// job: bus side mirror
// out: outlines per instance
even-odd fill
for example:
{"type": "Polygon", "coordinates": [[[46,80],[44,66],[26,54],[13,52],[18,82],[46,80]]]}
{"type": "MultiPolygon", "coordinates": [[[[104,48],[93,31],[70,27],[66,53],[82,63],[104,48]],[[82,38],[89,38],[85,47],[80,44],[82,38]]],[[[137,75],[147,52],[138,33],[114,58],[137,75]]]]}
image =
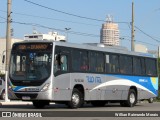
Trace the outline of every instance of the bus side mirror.
{"type": "Polygon", "coordinates": [[[3,55],[2,60],[3,65],[5,61],[5,55],[3,55]]]}

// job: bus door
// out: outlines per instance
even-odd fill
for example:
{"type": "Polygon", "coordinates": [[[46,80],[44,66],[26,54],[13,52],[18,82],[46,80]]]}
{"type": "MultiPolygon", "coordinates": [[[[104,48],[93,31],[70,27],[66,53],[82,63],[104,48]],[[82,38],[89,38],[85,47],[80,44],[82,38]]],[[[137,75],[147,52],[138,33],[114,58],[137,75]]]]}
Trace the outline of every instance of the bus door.
{"type": "Polygon", "coordinates": [[[56,92],[55,90],[55,99],[60,100],[70,100],[71,93],[70,86],[70,76],[69,72],[70,66],[69,68],[70,55],[69,50],[64,48],[65,47],[56,47],[56,49],[54,59],[54,77],[55,75],[54,84],[54,88],[58,89],[57,90],[56,92]]]}

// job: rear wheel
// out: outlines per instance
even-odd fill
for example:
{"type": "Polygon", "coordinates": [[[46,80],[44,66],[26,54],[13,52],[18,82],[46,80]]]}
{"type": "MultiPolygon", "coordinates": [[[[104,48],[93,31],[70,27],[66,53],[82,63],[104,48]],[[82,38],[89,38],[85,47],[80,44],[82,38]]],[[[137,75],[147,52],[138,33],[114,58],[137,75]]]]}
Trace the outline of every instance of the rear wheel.
{"type": "Polygon", "coordinates": [[[125,101],[121,101],[120,104],[121,106],[126,107],[134,107],[137,102],[137,95],[134,89],[130,89],[128,95],[128,99],[125,101]]]}
{"type": "Polygon", "coordinates": [[[155,98],[149,98],[148,101],[149,103],[153,103],[154,99],[155,98]]]}
{"type": "Polygon", "coordinates": [[[84,102],[84,96],[83,95],[78,89],[74,88],[72,94],[71,99],[72,100],[68,102],[68,105],[69,107],[75,109],[73,108],[78,108],[82,106],[84,102]]]}

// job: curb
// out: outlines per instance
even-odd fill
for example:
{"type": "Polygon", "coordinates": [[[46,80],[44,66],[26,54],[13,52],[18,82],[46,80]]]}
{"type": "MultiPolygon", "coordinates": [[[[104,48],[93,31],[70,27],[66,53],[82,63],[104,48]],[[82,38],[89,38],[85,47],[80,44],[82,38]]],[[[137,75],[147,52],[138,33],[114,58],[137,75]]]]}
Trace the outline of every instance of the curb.
{"type": "Polygon", "coordinates": [[[32,105],[32,102],[28,102],[18,101],[9,101],[5,102],[0,102],[0,106],[5,105],[32,105]]]}

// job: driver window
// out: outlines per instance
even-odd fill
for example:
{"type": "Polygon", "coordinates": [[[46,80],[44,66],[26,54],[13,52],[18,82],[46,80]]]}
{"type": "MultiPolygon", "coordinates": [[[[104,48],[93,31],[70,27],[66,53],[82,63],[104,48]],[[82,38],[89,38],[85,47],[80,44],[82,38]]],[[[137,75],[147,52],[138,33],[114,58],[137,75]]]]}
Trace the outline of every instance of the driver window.
{"type": "Polygon", "coordinates": [[[67,71],[68,67],[67,66],[67,56],[66,55],[62,55],[61,58],[61,71],[67,71]]]}
{"type": "Polygon", "coordinates": [[[67,60],[67,56],[65,55],[56,54],[55,56],[54,65],[54,73],[56,73],[58,71],[67,71],[68,69],[68,64],[67,66],[68,61],[67,60]]]}

